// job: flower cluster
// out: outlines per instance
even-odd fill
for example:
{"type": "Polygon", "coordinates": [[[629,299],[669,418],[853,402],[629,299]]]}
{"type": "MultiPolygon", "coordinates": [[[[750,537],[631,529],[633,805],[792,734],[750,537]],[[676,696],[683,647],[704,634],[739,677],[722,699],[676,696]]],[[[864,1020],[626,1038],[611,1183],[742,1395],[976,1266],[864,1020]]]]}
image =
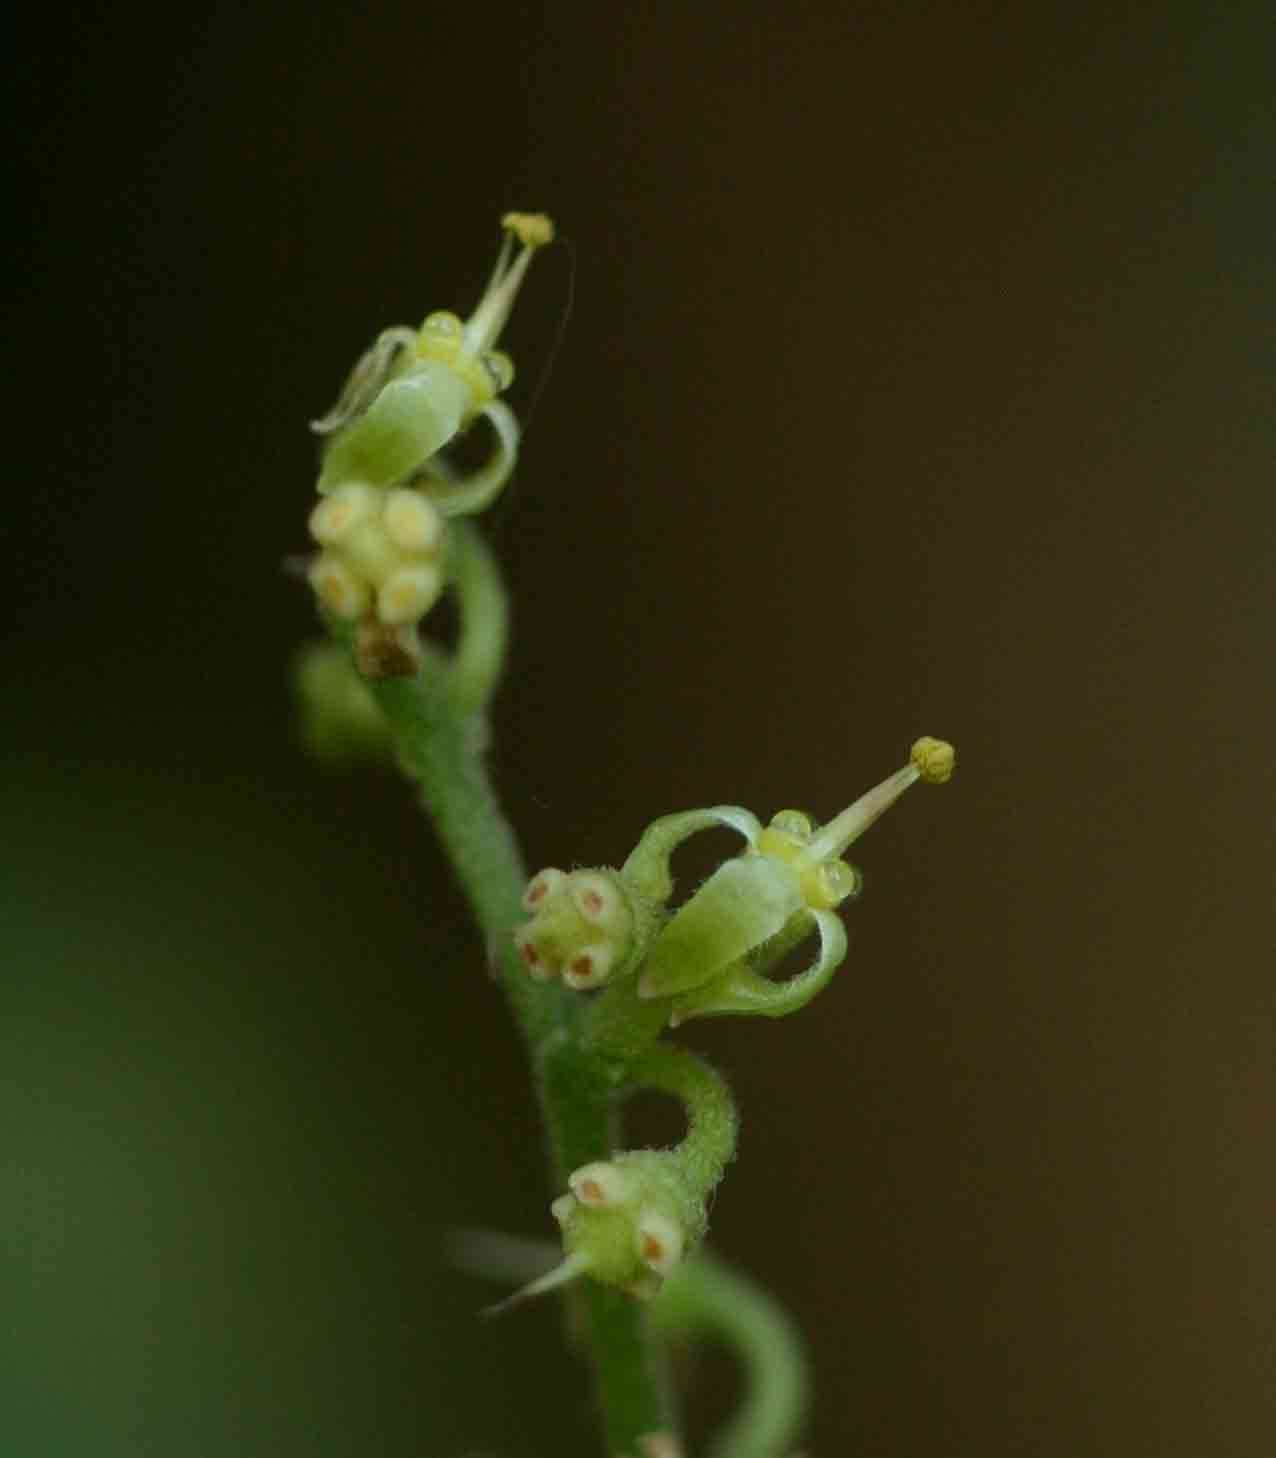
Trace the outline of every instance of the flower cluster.
{"type": "Polygon", "coordinates": [[[505,241],[483,297],[468,321],[448,312],[432,312],[418,331],[400,326],[383,332],[356,365],[333,408],[311,426],[325,441],[318,487],[321,499],[310,517],[310,533],[321,549],[309,569],[310,582],[326,609],[337,618],[369,625],[409,649],[416,625],[438,598],[447,577],[446,524],[448,517],[473,514],[489,506],[507,483],[516,461],[521,430],[515,414],[499,397],[513,381],[513,363],[496,346],[534,252],[553,238],[552,224],[544,216],[512,213],[504,216],[505,241]],[[447,459],[446,448],[481,418],[492,428],[494,447],[477,469],[460,475],[447,459]]]}
{"type": "Polygon", "coordinates": [[[374,609],[379,622],[394,627],[417,622],[438,598],[444,584],[440,556],[444,530],[443,516],[425,494],[409,488],[379,489],[364,482],[348,482],[318,502],[310,517],[310,534],[324,550],[311,566],[310,581],[327,608],[339,617],[357,619],[374,609]]]}
{"type": "Polygon", "coordinates": [[[835,909],[861,889],[860,872],[841,858],[846,849],[914,782],[942,782],[952,774],[955,756],[950,744],[924,737],[913,745],[909,763],[821,828],[802,812],[787,810],[776,814],[765,828],[751,813],[738,807],[719,807],[663,817],[650,826],[623,867],[565,873],[550,867],[531,879],[523,904],[533,918],[515,932],[516,943],[530,974],[542,980],[559,974],[567,986],[585,991],[636,973],[639,999],[667,1001],[671,1025],[695,1016],[730,1013],[782,1016],[804,1005],[824,986],[845,955],[846,935],[835,909]],[[675,914],[664,910],[673,890],[668,861],[678,845],[700,830],[723,825],[735,829],[747,841],[743,853],[725,862],[675,914]],[[765,976],[810,932],[819,933],[820,953],[812,969],[783,984],[765,976]]]}
{"type": "MultiPolygon", "coordinates": [[[[515,943],[530,975],[542,981],[556,976],[577,992],[612,984],[620,1015],[674,1025],[693,1017],[729,1014],[783,1016],[805,1005],[826,985],[846,955],[846,932],[836,909],[862,888],[860,872],[841,857],[850,846],[912,783],[947,781],[956,765],[952,745],[926,736],[913,743],[909,763],[822,827],[800,811],[780,811],[766,827],[740,807],[719,807],[666,816],[651,824],[621,869],[543,870],[530,881],[523,903],[531,918],[515,931],[515,943]],[[724,862],[680,908],[670,913],[672,852],[690,836],[714,826],[728,826],[745,838],[744,852],[724,862]],[[784,982],[768,976],[813,931],[819,939],[817,958],[807,970],[784,982]]],[[[662,1085],[685,1100],[693,1127],[676,1149],[630,1151],[580,1167],[569,1176],[569,1190],[550,1207],[562,1231],[566,1260],[527,1293],[585,1274],[643,1297],[658,1291],[661,1279],[705,1233],[707,1200],[730,1154],[733,1115],[724,1114],[712,1077],[703,1068],[691,1077],[684,1066],[676,1083],[662,1085]]]]}

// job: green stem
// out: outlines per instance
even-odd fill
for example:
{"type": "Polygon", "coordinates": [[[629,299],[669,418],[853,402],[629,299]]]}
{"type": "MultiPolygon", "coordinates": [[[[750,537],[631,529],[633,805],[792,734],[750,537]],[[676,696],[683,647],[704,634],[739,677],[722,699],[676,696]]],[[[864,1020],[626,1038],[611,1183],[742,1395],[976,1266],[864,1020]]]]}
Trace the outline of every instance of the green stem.
{"type": "Polygon", "coordinates": [[[507,599],[495,559],[478,530],[463,518],[452,523],[453,546],[449,564],[463,628],[451,666],[448,685],[458,712],[471,715],[486,710],[502,673],[508,640],[509,618],[507,599]]]}
{"type": "MultiPolygon", "coordinates": [[[[652,1337],[648,1307],[617,1289],[586,1279],[573,1287],[567,1298],[575,1304],[585,1342],[590,1349],[609,1450],[619,1458],[640,1458],[642,1437],[674,1431],[671,1393],[658,1345],[652,1337]]],[[[615,1084],[606,1067],[582,1052],[578,1040],[565,1030],[540,1051],[538,1074],[541,1099],[560,1189],[571,1171],[594,1161],[609,1158],[617,1146],[615,1084]]]]}
{"type": "Polygon", "coordinates": [[[657,1321],[668,1333],[717,1336],[733,1349],[744,1367],[745,1391],[741,1407],[711,1445],[706,1458],[787,1458],[799,1436],[808,1406],[809,1386],[803,1342],[791,1319],[767,1293],[726,1264],[704,1252],[674,1270],[653,1308],[657,1321]]]}
{"type": "Polygon", "coordinates": [[[688,1131],[677,1149],[680,1168],[699,1200],[705,1199],[720,1181],[735,1152],[738,1130],[738,1117],[734,1097],[727,1082],[709,1063],[683,1048],[667,1043],[656,1043],[636,1062],[631,1073],[634,1086],[671,1094],[682,1102],[688,1115],[688,1131]]]}
{"type": "Polygon", "coordinates": [[[532,1049],[563,1024],[568,997],[558,986],[534,983],[513,950],[512,930],[525,916],[520,901],[527,877],[513,834],[502,816],[491,783],[474,747],[471,720],[460,715],[445,690],[420,675],[412,679],[384,679],[369,684],[395,736],[402,766],[420,786],[423,801],[485,939],[490,962],[498,972],[515,1015],[532,1049]]]}
{"type": "Polygon", "coordinates": [[[638,977],[631,975],[611,984],[592,1000],[582,1020],[582,1038],[587,1049],[598,1058],[613,1067],[617,1083],[623,1080],[636,1060],[653,1045],[669,1021],[670,1001],[664,998],[642,1000],[638,995],[638,977]]]}
{"type": "MultiPolygon", "coordinates": [[[[410,679],[382,679],[369,684],[394,734],[403,767],[420,786],[423,803],[469,902],[529,1050],[551,1152],[556,1190],[564,1189],[567,1175],[582,1164],[609,1158],[615,1147],[616,1079],[606,1062],[582,1046],[579,1031],[581,1000],[558,984],[541,984],[529,978],[513,944],[512,931],[526,915],[520,902],[528,874],[480,757],[475,712],[490,695],[498,677],[505,632],[505,598],[494,563],[477,534],[467,528],[457,542],[456,583],[462,614],[461,637],[451,671],[441,676],[426,671],[410,679]]],[[[644,1306],[626,1295],[586,1279],[572,1296],[583,1307],[582,1331],[592,1361],[610,1454],[642,1458],[642,1438],[673,1433],[671,1406],[660,1355],[644,1306]]],[[[353,634],[335,629],[348,648],[353,634]]]]}

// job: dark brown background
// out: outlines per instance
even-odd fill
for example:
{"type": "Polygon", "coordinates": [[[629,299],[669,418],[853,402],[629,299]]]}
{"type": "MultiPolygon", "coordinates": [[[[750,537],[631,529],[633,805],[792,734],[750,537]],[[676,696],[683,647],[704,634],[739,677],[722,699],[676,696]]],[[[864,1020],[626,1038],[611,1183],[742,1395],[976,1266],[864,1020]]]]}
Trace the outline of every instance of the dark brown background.
{"type": "MultiPolygon", "coordinates": [[[[104,8],[53,12],[17,55],[19,197],[7,510],[15,601],[4,657],[3,1072],[8,1417],[27,1454],[175,1456],[593,1454],[587,1395],[549,1306],[483,1326],[471,1314],[493,1291],[442,1269],[440,1232],[464,1224],[546,1233],[546,1188],[520,1053],[429,833],[392,777],[323,778],[292,747],[285,666],[312,617],[279,560],[302,547],[314,460],[305,428],[376,328],[475,300],[507,206],[549,208],[576,244],[576,309],[497,534],[519,605],[495,762],[532,863],[614,861],[658,812],[723,801],[831,812],[895,766],[921,731],[957,741],[961,774],[946,791],[918,790],[861,845],[869,885],[839,982],[802,1018],[692,1030],[735,1081],[747,1115],[741,1156],[714,1210],[718,1246],[769,1282],[811,1334],[818,1383],[811,1452],[884,1458],[1262,1458],[1276,1450],[1273,906],[1273,25],[1269,6],[938,6],[197,6],[148,23],[104,8]]],[[[565,252],[543,258],[510,335],[526,401],[567,289],[565,252]]],[[[729,1366],[707,1366],[697,1424],[728,1405],[729,1366]]]]}

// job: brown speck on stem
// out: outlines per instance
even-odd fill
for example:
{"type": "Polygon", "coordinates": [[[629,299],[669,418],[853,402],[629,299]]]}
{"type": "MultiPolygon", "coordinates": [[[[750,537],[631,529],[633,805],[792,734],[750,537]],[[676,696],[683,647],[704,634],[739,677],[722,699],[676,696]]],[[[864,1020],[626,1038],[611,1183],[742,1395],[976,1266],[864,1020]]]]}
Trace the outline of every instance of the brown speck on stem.
{"type": "Polygon", "coordinates": [[[418,640],[414,630],[388,626],[373,618],[369,618],[360,623],[356,637],[354,654],[357,667],[363,676],[370,679],[412,678],[419,670],[423,661],[418,640]]]}

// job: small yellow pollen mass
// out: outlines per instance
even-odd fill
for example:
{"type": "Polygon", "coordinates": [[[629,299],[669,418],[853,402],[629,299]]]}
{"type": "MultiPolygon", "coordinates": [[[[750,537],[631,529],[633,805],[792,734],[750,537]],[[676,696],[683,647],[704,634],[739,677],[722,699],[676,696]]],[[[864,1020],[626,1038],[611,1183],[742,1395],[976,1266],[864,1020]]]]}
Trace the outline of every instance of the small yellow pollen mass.
{"type": "Polygon", "coordinates": [[[910,751],[910,761],[918,771],[922,780],[929,783],[942,783],[950,779],[955,767],[955,749],[950,743],[925,735],[913,744],[910,751]]]}
{"type": "Polygon", "coordinates": [[[554,223],[546,214],[510,212],[501,217],[501,226],[513,234],[523,244],[532,248],[546,245],[552,241],[555,235],[554,223]]]}

